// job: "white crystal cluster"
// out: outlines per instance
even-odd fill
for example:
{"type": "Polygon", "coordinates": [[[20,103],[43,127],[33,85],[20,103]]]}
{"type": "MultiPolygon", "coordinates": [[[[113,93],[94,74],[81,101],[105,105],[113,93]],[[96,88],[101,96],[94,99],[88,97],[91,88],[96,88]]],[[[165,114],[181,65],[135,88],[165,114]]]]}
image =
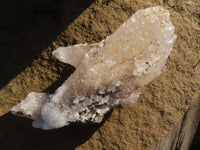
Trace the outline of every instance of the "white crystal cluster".
{"type": "Polygon", "coordinates": [[[30,93],[24,101],[12,108],[12,112],[26,115],[31,117],[34,121],[33,126],[37,128],[48,129],[58,128],[70,124],[70,123],[79,121],[84,123],[85,121],[100,122],[106,112],[107,112],[112,108],[119,105],[125,107],[133,105],[137,100],[140,94],[140,88],[162,73],[165,68],[165,64],[168,57],[173,46],[173,43],[176,38],[174,27],[169,20],[170,13],[162,7],[157,6],[155,7],[151,7],[143,10],[139,10],[124,23],[110,36],[98,43],[94,44],[83,44],[67,47],[63,47],[56,49],[53,53],[53,55],[63,62],[71,64],[76,67],[76,71],[56,90],[54,94],[49,95],[42,93],[30,93]]]}

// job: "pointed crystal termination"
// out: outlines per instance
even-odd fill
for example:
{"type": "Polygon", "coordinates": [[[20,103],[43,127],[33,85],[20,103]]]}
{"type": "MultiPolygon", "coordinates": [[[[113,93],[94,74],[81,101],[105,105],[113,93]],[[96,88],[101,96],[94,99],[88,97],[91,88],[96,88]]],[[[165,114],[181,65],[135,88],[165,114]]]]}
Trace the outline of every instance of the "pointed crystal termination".
{"type": "Polygon", "coordinates": [[[137,100],[140,94],[140,87],[141,87],[147,84],[156,77],[160,75],[165,68],[165,64],[168,57],[173,46],[173,43],[176,38],[174,27],[169,20],[170,12],[159,6],[157,6],[138,11],[119,27],[119,29],[99,43],[93,44],[81,44],[73,46],[59,48],[53,52],[53,55],[63,62],[72,64],[76,67],[76,71],[56,90],[54,94],[49,95],[42,93],[30,93],[25,100],[10,110],[15,114],[20,113],[30,117],[34,120],[33,125],[34,127],[48,130],[61,127],[77,121],[86,122],[86,121],[99,122],[101,121],[105,113],[107,112],[113,107],[120,105],[123,107],[127,107],[133,105],[137,100]]]}

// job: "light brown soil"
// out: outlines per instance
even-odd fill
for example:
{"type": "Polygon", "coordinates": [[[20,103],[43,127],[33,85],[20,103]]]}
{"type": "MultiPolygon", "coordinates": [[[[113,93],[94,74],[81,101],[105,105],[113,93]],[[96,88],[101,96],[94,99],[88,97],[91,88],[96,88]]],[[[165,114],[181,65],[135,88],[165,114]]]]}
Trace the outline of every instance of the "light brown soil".
{"type": "MultiPolygon", "coordinates": [[[[192,102],[197,96],[200,90],[200,58],[200,0],[181,1],[169,0],[151,0],[147,1],[137,0],[104,0],[88,1],[83,4],[83,1],[79,0],[65,2],[52,0],[48,5],[44,4],[39,4],[31,5],[30,10],[37,8],[38,16],[34,16],[30,22],[26,21],[32,14],[10,22],[11,26],[0,28],[0,32],[5,36],[1,39],[6,43],[0,45],[4,51],[0,53],[0,57],[3,62],[0,66],[3,72],[0,86],[0,112],[2,116],[0,118],[0,149],[4,150],[9,148],[22,149],[41,149],[45,148],[52,149],[56,148],[65,149],[89,150],[108,149],[149,149],[172,129],[175,124],[179,121],[192,102]],[[88,125],[84,126],[80,125],[67,127],[54,131],[45,132],[31,128],[30,120],[13,116],[7,113],[11,107],[15,105],[27,95],[30,91],[43,92],[41,91],[51,92],[73,72],[74,68],[68,65],[63,64],[54,59],[51,54],[52,50],[60,46],[66,46],[79,43],[92,43],[100,41],[113,32],[127,19],[137,10],[156,5],[162,5],[170,11],[171,15],[171,21],[175,26],[176,33],[178,37],[167,63],[167,69],[164,73],[142,89],[142,93],[137,103],[132,107],[128,109],[121,109],[115,108],[112,113],[108,114],[104,122],[98,125],[88,125]],[[19,54],[12,54],[14,49],[22,49],[19,54]],[[23,59],[20,63],[16,63],[19,59],[23,59]],[[19,33],[13,32],[19,28],[19,33]],[[10,38],[11,33],[16,38],[10,38]],[[36,142],[34,144],[30,143],[31,140],[36,142]],[[50,14],[46,14],[50,8],[50,14]],[[4,40],[9,37],[11,40],[4,40]],[[47,19],[44,24],[43,19],[47,19]]],[[[30,11],[24,9],[24,14],[30,11]]],[[[13,13],[10,18],[16,15],[13,13]]]]}

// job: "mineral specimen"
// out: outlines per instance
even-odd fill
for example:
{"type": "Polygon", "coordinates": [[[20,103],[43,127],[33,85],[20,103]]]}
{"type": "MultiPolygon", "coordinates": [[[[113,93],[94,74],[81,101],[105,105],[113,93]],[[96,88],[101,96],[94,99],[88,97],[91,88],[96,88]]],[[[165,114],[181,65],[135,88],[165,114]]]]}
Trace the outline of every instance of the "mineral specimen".
{"type": "Polygon", "coordinates": [[[23,114],[30,117],[34,120],[33,126],[37,128],[47,129],[59,128],[63,126],[68,125],[72,122],[81,122],[85,123],[86,121],[101,122],[104,115],[107,112],[112,108],[119,105],[125,107],[133,105],[137,100],[140,94],[140,88],[148,83],[160,74],[165,68],[165,64],[168,57],[173,46],[173,43],[176,38],[174,27],[169,20],[170,13],[161,6],[157,6],[138,11],[124,23],[110,36],[98,43],[94,44],[82,44],[66,47],[61,47],[53,51],[53,55],[63,62],[68,63],[76,67],[75,72],[56,90],[54,94],[49,95],[44,93],[29,93],[26,99],[10,110],[16,114],[23,114]]]}

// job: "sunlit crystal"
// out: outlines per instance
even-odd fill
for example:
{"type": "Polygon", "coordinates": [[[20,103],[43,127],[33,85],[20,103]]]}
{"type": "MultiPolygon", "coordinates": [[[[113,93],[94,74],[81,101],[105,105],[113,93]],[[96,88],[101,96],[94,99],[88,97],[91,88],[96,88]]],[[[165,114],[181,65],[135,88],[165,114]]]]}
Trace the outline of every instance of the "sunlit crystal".
{"type": "Polygon", "coordinates": [[[97,122],[101,122],[104,115],[106,113],[112,108],[119,105],[125,107],[133,105],[137,100],[140,94],[140,88],[148,83],[156,77],[161,74],[165,67],[166,61],[172,49],[174,40],[176,39],[174,28],[169,19],[169,12],[160,6],[157,6],[138,11],[123,24],[110,36],[98,43],[94,44],[81,44],[68,47],[63,47],[56,49],[53,53],[53,55],[63,62],[68,63],[76,67],[75,72],[51,95],[40,93],[30,93],[25,100],[11,109],[12,112],[17,113],[19,112],[34,119],[33,126],[37,128],[48,129],[58,128],[78,121],[84,122],[88,121],[97,122]]]}

